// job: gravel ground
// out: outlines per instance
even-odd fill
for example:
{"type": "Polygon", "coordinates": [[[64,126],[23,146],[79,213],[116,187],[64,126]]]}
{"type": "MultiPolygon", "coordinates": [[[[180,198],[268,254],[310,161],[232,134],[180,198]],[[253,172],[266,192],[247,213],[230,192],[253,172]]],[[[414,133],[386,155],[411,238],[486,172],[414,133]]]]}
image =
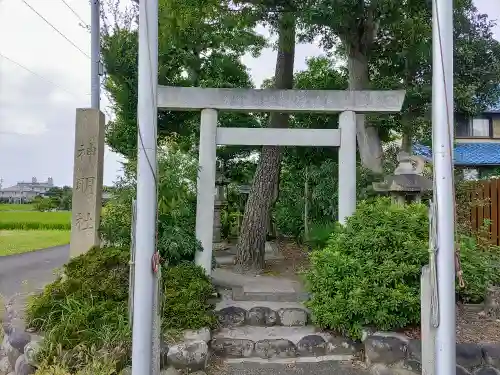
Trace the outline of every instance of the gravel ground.
{"type": "Polygon", "coordinates": [[[308,251],[307,247],[300,245],[288,240],[278,240],[277,243],[278,249],[285,259],[281,260],[266,261],[265,269],[263,274],[271,276],[280,276],[286,278],[297,280],[301,280],[300,273],[301,272],[309,267],[308,251]]]}

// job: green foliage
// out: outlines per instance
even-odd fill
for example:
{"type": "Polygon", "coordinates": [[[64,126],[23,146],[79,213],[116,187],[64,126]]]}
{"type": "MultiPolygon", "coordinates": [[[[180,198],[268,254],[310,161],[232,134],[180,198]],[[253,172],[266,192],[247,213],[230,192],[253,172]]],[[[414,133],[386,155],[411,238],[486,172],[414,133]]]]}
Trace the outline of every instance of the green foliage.
{"type": "Polygon", "coordinates": [[[225,207],[221,212],[221,236],[227,239],[232,238],[236,238],[239,234],[239,229],[241,224],[243,213],[232,206],[233,210],[230,209],[230,207],[225,207]]]}
{"type": "Polygon", "coordinates": [[[484,198],[482,192],[484,182],[472,180],[456,180],[455,187],[456,215],[456,228],[460,235],[473,238],[476,246],[483,250],[487,250],[491,247],[490,234],[490,223],[473,223],[472,220],[471,210],[481,209],[484,207],[489,207],[491,203],[488,197],[484,198]]]}
{"type": "MultiPolygon", "coordinates": [[[[305,189],[306,177],[308,182],[308,221],[310,228],[312,223],[319,224],[337,221],[338,199],[338,184],[343,182],[338,177],[338,165],[335,160],[327,159],[318,165],[310,165],[299,167],[307,161],[293,161],[288,158],[288,163],[283,166],[280,187],[279,198],[274,209],[274,218],[279,231],[284,234],[293,236],[298,239],[304,239],[304,208],[306,197],[305,189]]],[[[370,199],[375,196],[372,186],[372,182],[377,180],[379,177],[358,164],[357,169],[357,200],[370,199]]]]}
{"type": "Polygon", "coordinates": [[[14,204],[10,203],[5,203],[1,201],[0,202],[0,211],[32,211],[34,210],[34,206],[30,203],[18,203],[14,204]]]}
{"type": "Polygon", "coordinates": [[[110,200],[103,206],[99,232],[106,245],[120,247],[130,247],[131,239],[132,211],[132,201],[136,198],[135,179],[126,173],[125,176],[119,179],[115,184],[115,192],[110,200]]]}
{"type": "Polygon", "coordinates": [[[72,190],[69,186],[62,187],[64,188],[54,187],[50,188],[45,194],[45,197],[40,195],[35,197],[32,202],[36,210],[43,212],[53,210],[62,210],[67,211],[71,210],[72,200],[72,190]]]}
{"type": "Polygon", "coordinates": [[[68,186],[64,186],[63,188],[57,187],[53,187],[44,194],[50,199],[52,207],[61,210],[71,210],[72,202],[72,188],[68,186]]]}
{"type": "Polygon", "coordinates": [[[50,211],[51,210],[55,208],[52,201],[48,198],[44,198],[40,196],[38,196],[33,199],[33,203],[35,210],[42,212],[50,211]]]}
{"type": "MultiPolygon", "coordinates": [[[[196,206],[195,185],[197,169],[197,164],[195,159],[179,150],[174,142],[164,144],[158,156],[158,250],[163,259],[170,265],[175,265],[184,260],[190,261],[194,259],[195,252],[201,247],[195,237],[195,212],[196,206]]],[[[115,191],[112,198],[104,207],[100,230],[101,236],[107,244],[113,246],[130,247],[131,239],[132,202],[136,195],[136,180],[134,171],[130,171],[115,185],[115,191]]]]}
{"type": "Polygon", "coordinates": [[[371,203],[361,201],[355,214],[349,218],[345,226],[336,226],[326,248],[314,251],[311,257],[312,268],[307,272],[307,285],[313,296],[307,305],[311,308],[315,323],[322,327],[333,329],[357,338],[361,336],[361,331],[364,326],[372,326],[384,330],[390,330],[418,323],[420,318],[420,302],[419,288],[421,268],[428,260],[428,235],[427,214],[425,206],[421,205],[400,206],[392,205],[389,199],[380,198],[371,203]]]}
{"type": "MultiPolygon", "coordinates": [[[[381,330],[392,330],[418,324],[420,319],[420,281],[421,267],[428,263],[428,217],[426,206],[419,204],[401,206],[392,204],[389,198],[378,198],[370,202],[364,201],[360,203],[354,215],[349,218],[345,226],[336,225],[326,242],[326,247],[313,252],[311,258],[312,268],[306,273],[307,285],[312,294],[312,298],[309,303],[315,322],[322,327],[334,329],[359,339],[362,327],[371,326],[381,330]]],[[[457,296],[459,300],[468,303],[479,303],[483,301],[487,287],[491,285],[500,285],[500,250],[495,246],[480,246],[474,237],[461,235],[457,239],[460,243],[460,256],[466,288],[460,288],[457,284],[457,296]]],[[[323,242],[327,236],[327,227],[319,226],[317,235],[323,242]]]]}
{"type": "Polygon", "coordinates": [[[214,327],[216,319],[213,313],[214,306],[207,301],[214,296],[215,290],[202,268],[189,263],[182,263],[176,267],[164,269],[162,276],[163,282],[164,300],[162,308],[162,326],[165,330],[172,329],[198,329],[204,327],[214,327]]]}
{"type": "Polygon", "coordinates": [[[460,256],[463,275],[466,286],[464,289],[457,287],[457,292],[462,301],[468,303],[478,303],[483,302],[487,287],[491,285],[500,285],[500,249],[495,246],[480,246],[477,242],[476,238],[464,235],[460,235],[458,239],[460,243],[460,256]]]}
{"type": "Polygon", "coordinates": [[[330,221],[323,223],[312,223],[310,230],[309,237],[305,242],[313,249],[320,249],[324,248],[327,244],[335,229],[336,222],[332,221],[330,221]]]}
{"type": "MultiPolygon", "coordinates": [[[[27,306],[26,318],[28,326],[43,332],[45,337],[44,345],[41,355],[47,366],[64,362],[64,368],[69,368],[71,372],[87,368],[95,356],[81,356],[85,351],[92,350],[101,353],[113,353],[112,358],[119,370],[130,359],[131,329],[128,320],[129,253],[128,249],[112,248],[93,248],[87,253],[72,259],[64,267],[64,278],[60,278],[45,287],[42,293],[31,298],[27,306]]],[[[212,327],[215,323],[212,306],[208,301],[215,292],[210,280],[201,268],[188,263],[182,263],[174,267],[162,266],[162,288],[164,292],[162,306],[163,329],[197,329],[203,327],[212,327]]]]}
{"type": "MultiPolygon", "coordinates": [[[[251,87],[252,83],[246,68],[240,61],[240,57],[247,52],[258,53],[265,43],[265,39],[254,32],[255,20],[246,13],[236,11],[229,1],[202,0],[197,2],[174,0],[159,0],[159,58],[158,81],[159,85],[209,87],[251,87]]],[[[133,160],[136,156],[137,148],[137,73],[138,41],[137,32],[133,21],[137,16],[137,8],[125,14],[117,14],[111,24],[107,21],[102,44],[103,61],[107,74],[105,83],[107,91],[111,97],[116,118],[108,124],[106,135],[107,144],[115,151],[133,160]]],[[[199,115],[195,112],[163,111],[158,113],[158,134],[160,138],[177,134],[181,145],[187,150],[192,150],[199,130],[199,115]]],[[[222,126],[257,126],[256,122],[252,115],[237,113],[221,114],[219,121],[222,126]]],[[[235,151],[234,147],[224,148],[235,151]]]]}
{"type": "MultiPolygon", "coordinates": [[[[358,71],[351,74],[351,85],[382,89],[406,89],[405,104],[400,114],[369,116],[370,122],[376,126],[382,139],[390,138],[392,130],[402,133],[411,139],[430,140],[430,124],[432,45],[432,1],[409,0],[401,3],[390,0],[379,0],[360,2],[348,0],[336,0],[334,8],[330,0],[313,0],[303,17],[307,40],[317,40],[319,35],[323,47],[342,59],[349,58],[357,62],[358,71]],[[366,68],[366,78],[360,76],[359,66],[366,68]]],[[[500,95],[500,88],[497,77],[500,73],[500,43],[493,38],[492,28],[495,24],[477,11],[472,0],[456,0],[454,4],[454,38],[455,42],[454,59],[454,93],[455,107],[458,111],[468,114],[475,114],[498,102],[500,95]]]]}
{"type": "Polygon", "coordinates": [[[130,343],[130,331],[127,314],[128,285],[129,267],[129,252],[116,248],[93,248],[88,253],[72,259],[64,267],[65,279],[60,278],[47,286],[40,295],[32,297],[27,306],[26,317],[28,326],[44,332],[45,340],[44,350],[42,355],[46,358],[57,356],[57,350],[68,350],[80,346],[89,347],[122,346],[128,347],[130,343]]]}
{"type": "Polygon", "coordinates": [[[71,230],[71,212],[68,211],[60,212],[19,211],[0,211],[0,229],[11,230],[71,230]]]}
{"type": "Polygon", "coordinates": [[[107,353],[100,353],[90,349],[81,347],[79,357],[82,357],[84,365],[79,368],[76,373],[71,371],[72,364],[66,362],[67,354],[66,356],[62,355],[63,358],[55,364],[50,364],[47,362],[42,363],[36,370],[35,375],[112,375],[117,374],[116,367],[117,369],[117,360],[107,353]]]}

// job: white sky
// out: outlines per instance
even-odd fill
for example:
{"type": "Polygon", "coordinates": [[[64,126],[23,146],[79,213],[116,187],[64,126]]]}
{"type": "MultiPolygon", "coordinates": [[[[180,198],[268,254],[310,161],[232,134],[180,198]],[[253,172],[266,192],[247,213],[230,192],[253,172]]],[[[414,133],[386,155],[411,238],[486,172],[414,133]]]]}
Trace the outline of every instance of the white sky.
{"type": "MultiPolygon", "coordinates": [[[[75,108],[90,107],[90,60],[50,27],[21,0],[0,0],[0,53],[22,65],[37,74],[30,73],[0,56],[0,179],[4,180],[3,187],[10,186],[21,180],[30,180],[34,175],[41,181],[53,176],[56,185],[72,185],[72,177],[75,115],[75,108]]],[[[89,56],[90,54],[90,36],[86,30],[79,26],[79,20],[65,5],[62,0],[25,0],[89,56]]],[[[245,55],[244,60],[257,84],[274,73],[275,51],[267,48],[257,60],[245,55]]],[[[105,153],[104,183],[110,186],[120,172],[119,157],[107,149],[105,153]]],[[[295,70],[304,70],[306,58],[323,54],[316,45],[302,45],[297,47],[295,70]]],[[[500,0],[475,0],[475,4],[482,13],[488,14],[491,19],[500,19],[500,0]]],[[[86,23],[90,23],[90,6],[88,0],[65,0],[86,23]]],[[[109,104],[103,94],[100,107],[105,109],[109,104]]],[[[500,40],[500,25],[495,28],[495,37],[500,40]]]]}

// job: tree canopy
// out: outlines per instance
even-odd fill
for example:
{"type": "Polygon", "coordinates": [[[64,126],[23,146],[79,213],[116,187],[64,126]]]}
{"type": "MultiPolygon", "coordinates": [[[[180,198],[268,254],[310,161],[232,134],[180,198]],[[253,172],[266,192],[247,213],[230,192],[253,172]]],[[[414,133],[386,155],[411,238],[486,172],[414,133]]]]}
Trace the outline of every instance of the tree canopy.
{"type": "MultiPolygon", "coordinates": [[[[369,116],[358,114],[356,126],[360,158],[363,166],[376,173],[383,173],[384,151],[382,143],[403,136],[403,148],[410,152],[413,142],[429,142],[432,80],[432,1],[408,0],[397,2],[390,0],[359,1],[355,0],[159,0],[159,60],[158,83],[162,85],[207,87],[254,87],[251,78],[241,59],[247,51],[257,55],[270,41],[255,32],[257,24],[268,25],[277,37],[277,61],[262,63],[275,65],[275,74],[267,86],[282,89],[405,89],[406,97],[402,111],[398,114],[369,116]],[[319,40],[326,56],[309,60],[307,70],[293,74],[296,40],[306,41],[319,40]]],[[[301,184],[311,178],[319,181],[336,170],[336,153],[328,149],[283,149],[266,146],[261,151],[243,221],[238,248],[238,261],[242,269],[262,266],[262,256],[269,213],[278,198],[280,176],[283,165],[288,191],[298,194],[302,189],[292,189],[290,184],[301,184]],[[305,167],[310,168],[307,178],[293,174],[305,167]]],[[[472,115],[500,102],[500,44],[492,35],[493,22],[477,11],[471,0],[454,0],[454,105],[457,112],[472,115]]],[[[131,161],[135,160],[137,148],[137,8],[105,25],[102,41],[102,52],[106,73],[105,86],[112,102],[115,118],[109,123],[105,139],[111,148],[131,161]]],[[[284,114],[220,113],[219,126],[262,127],[336,128],[337,115],[302,114],[291,116],[284,114]]],[[[158,113],[158,133],[161,138],[175,136],[178,146],[187,153],[197,154],[200,115],[195,112],[163,111],[158,113]]],[[[218,158],[224,163],[226,174],[237,180],[247,180],[249,171],[253,171],[256,164],[244,158],[260,148],[242,147],[218,147],[218,158]]],[[[319,211],[332,211],[331,201],[324,201],[319,211]]]]}

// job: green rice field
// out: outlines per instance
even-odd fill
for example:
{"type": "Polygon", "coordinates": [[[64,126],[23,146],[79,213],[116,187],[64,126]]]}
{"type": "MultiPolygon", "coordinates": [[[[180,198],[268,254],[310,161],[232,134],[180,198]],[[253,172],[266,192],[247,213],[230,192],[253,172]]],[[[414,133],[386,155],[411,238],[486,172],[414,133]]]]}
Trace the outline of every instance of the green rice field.
{"type": "Polygon", "coordinates": [[[36,211],[19,211],[13,210],[11,211],[0,211],[0,229],[9,230],[71,230],[71,211],[42,212],[36,211]]]}
{"type": "Polygon", "coordinates": [[[0,204],[0,211],[32,211],[34,210],[34,206],[31,204],[0,204]]]}

